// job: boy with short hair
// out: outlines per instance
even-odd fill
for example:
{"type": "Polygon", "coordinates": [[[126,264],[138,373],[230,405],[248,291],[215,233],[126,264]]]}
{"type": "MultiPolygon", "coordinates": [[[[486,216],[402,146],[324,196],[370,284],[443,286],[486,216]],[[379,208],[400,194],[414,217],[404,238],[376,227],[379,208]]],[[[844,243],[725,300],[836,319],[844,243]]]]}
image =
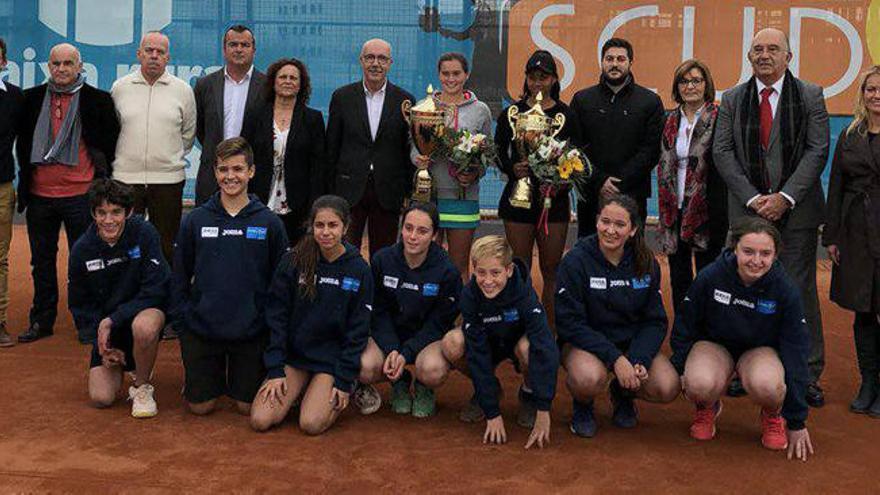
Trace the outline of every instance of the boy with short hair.
{"type": "Polygon", "coordinates": [[[89,189],[89,206],[94,221],[74,245],[69,258],[68,304],[81,341],[93,343],[89,376],[89,395],[95,407],[108,407],[113,404],[122,385],[124,371],[134,371],[134,383],[129,389],[129,397],[132,401],[132,417],[149,418],[158,414],[150,380],[158,349],[159,335],[165,320],[170,270],[162,255],[158,231],[140,216],[132,216],[133,198],[131,187],[111,179],[97,179],[89,189]]]}
{"type": "Polygon", "coordinates": [[[510,359],[525,377],[519,392],[521,408],[517,423],[532,429],[525,448],[536,444],[540,447],[549,442],[550,418],[549,411],[555,392],[559,353],[542,306],[532,286],[527,265],[520,259],[513,260],[512,248],[502,236],[486,236],[476,240],[471,250],[473,277],[462,291],[461,306],[468,369],[475,388],[475,396],[487,419],[483,443],[506,443],[506,433],[499,406],[500,384],[494,374],[494,368],[504,360],[510,359]]]}
{"type": "Polygon", "coordinates": [[[174,327],[180,331],[181,354],[185,370],[185,398],[192,413],[202,415],[212,412],[220,395],[227,395],[236,401],[239,413],[249,414],[251,403],[266,373],[263,364],[263,354],[268,338],[268,332],[264,319],[265,302],[270,281],[281,256],[288,250],[288,241],[282,221],[254,196],[248,194],[248,184],[255,172],[252,150],[244,138],[236,137],[221,142],[216,149],[215,177],[220,189],[204,204],[194,209],[183,220],[175,246],[172,284],[174,327]]]}

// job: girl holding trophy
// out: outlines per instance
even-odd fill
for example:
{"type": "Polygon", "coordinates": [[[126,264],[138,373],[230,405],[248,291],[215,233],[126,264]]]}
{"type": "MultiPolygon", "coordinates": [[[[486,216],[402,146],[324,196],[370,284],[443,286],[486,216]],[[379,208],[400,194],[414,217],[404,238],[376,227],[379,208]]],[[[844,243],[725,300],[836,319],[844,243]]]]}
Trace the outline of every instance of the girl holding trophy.
{"type": "Polygon", "coordinates": [[[556,64],[551,54],[543,49],[532,54],[526,65],[523,93],[519,101],[504,110],[498,118],[495,137],[501,169],[508,179],[499,203],[498,213],[504,222],[506,236],[516,256],[531,265],[533,246],[537,243],[543,284],[542,299],[550,324],[554,325],[553,301],[556,284],[556,272],[564,250],[570,217],[569,190],[563,189],[555,192],[549,208],[545,213],[540,184],[529,166],[528,156],[543,135],[554,135],[559,140],[575,140],[579,135],[576,118],[567,105],[559,101],[560,88],[556,64]],[[539,219],[544,225],[539,229],[539,219]]]}
{"type": "MultiPolygon", "coordinates": [[[[445,235],[451,258],[464,280],[468,280],[468,264],[470,248],[474,233],[480,222],[479,197],[479,181],[486,168],[457,164],[444,155],[453,146],[441,145],[442,152],[429,156],[418,149],[415,142],[410,153],[416,168],[430,170],[440,219],[438,240],[441,244],[445,235]]],[[[451,137],[467,137],[470,141],[461,143],[469,149],[480,146],[485,138],[491,135],[492,117],[488,106],[479,100],[473,92],[464,88],[469,76],[469,63],[463,54],[452,52],[442,54],[438,61],[438,72],[442,90],[429,96],[438,110],[444,113],[444,135],[439,138],[447,143],[451,137]]],[[[450,142],[454,147],[460,143],[450,142]]],[[[486,139],[486,145],[492,144],[486,139]]]]}

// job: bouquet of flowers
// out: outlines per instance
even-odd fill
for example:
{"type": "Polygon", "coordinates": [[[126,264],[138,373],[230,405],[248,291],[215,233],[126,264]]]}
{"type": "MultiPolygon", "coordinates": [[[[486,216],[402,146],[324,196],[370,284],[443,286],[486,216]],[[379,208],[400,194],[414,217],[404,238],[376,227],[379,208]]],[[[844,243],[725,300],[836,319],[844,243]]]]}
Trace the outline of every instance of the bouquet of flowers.
{"type": "Polygon", "coordinates": [[[538,228],[543,228],[544,232],[548,233],[547,221],[553,197],[562,190],[566,191],[573,185],[583,186],[592,173],[592,166],[583,152],[565,140],[560,141],[549,135],[542,135],[534,144],[533,151],[529,153],[527,158],[531,171],[540,183],[539,187],[543,202],[543,210],[539,219],[538,228]]]}
{"type": "MultiPolygon", "coordinates": [[[[447,128],[442,136],[441,154],[449,161],[449,175],[458,180],[461,176],[474,174],[479,178],[483,176],[489,166],[495,165],[498,157],[494,142],[482,133],[473,133],[468,130],[452,130],[447,128]]],[[[459,199],[464,199],[466,195],[466,187],[459,185],[459,199]]]]}

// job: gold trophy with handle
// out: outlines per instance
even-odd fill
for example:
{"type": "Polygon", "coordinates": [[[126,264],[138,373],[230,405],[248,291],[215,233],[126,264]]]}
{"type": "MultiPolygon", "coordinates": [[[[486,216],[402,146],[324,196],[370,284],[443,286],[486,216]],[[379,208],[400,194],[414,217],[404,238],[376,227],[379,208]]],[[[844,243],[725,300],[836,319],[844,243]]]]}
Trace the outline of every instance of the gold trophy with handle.
{"type": "MultiPolygon", "coordinates": [[[[537,148],[537,143],[542,136],[547,135],[554,137],[560,132],[565,123],[565,115],[561,112],[552,118],[546,115],[541,106],[543,95],[539,92],[535,98],[535,106],[524,112],[520,112],[516,104],[509,107],[507,115],[509,123],[513,133],[513,139],[521,159],[524,159],[537,148]]],[[[532,192],[531,181],[529,177],[524,177],[517,180],[509,200],[511,205],[518,208],[530,209],[532,205],[532,192]]]]}
{"type": "MultiPolygon", "coordinates": [[[[420,154],[430,157],[437,148],[439,139],[443,134],[445,126],[445,114],[443,109],[436,106],[433,97],[433,88],[430,84],[427,88],[427,96],[414,106],[408,99],[402,103],[401,108],[404,118],[408,123],[413,142],[420,154]]],[[[433,185],[433,180],[428,169],[421,169],[416,172],[413,179],[413,191],[411,195],[412,200],[424,202],[430,202],[433,185]]]]}

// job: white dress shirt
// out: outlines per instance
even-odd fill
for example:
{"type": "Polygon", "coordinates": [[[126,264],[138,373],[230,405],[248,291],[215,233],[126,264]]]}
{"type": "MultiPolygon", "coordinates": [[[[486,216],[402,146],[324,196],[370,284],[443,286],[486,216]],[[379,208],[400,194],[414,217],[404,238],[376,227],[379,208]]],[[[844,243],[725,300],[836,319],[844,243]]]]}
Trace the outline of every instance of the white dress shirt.
{"type": "Polygon", "coordinates": [[[225,66],[224,69],[224,99],[224,139],[240,136],[245,108],[248,95],[249,86],[253,70],[253,64],[241,81],[237,82],[231,78],[225,66]]]}
{"type": "Polygon", "coordinates": [[[677,204],[679,209],[682,209],[685,192],[685,188],[689,161],[689,153],[692,134],[695,125],[699,120],[703,107],[696,113],[693,121],[689,121],[684,111],[680,109],[680,122],[676,142],[676,156],[678,157],[677,176],[677,204]]]}
{"type": "MultiPolygon", "coordinates": [[[[784,73],[782,77],[770,86],[774,90],[770,95],[768,99],[771,107],[771,112],[774,118],[777,110],[779,97],[780,97],[785,77],[784,73]]],[[[755,79],[757,90],[757,95],[759,106],[761,101],[761,93],[763,89],[769,87],[756,78],[755,79]]]]}
{"type": "Polygon", "coordinates": [[[377,92],[371,92],[364,83],[364,90],[370,129],[372,139],[375,140],[379,125],[386,92],[387,80],[377,92]]]}
{"type": "MultiPolygon", "coordinates": [[[[364,82],[364,91],[367,109],[370,130],[372,140],[375,141],[380,121],[385,98],[387,83],[387,79],[378,91],[371,92],[364,82]]],[[[372,162],[370,168],[371,173],[374,168],[372,162]]]]}

